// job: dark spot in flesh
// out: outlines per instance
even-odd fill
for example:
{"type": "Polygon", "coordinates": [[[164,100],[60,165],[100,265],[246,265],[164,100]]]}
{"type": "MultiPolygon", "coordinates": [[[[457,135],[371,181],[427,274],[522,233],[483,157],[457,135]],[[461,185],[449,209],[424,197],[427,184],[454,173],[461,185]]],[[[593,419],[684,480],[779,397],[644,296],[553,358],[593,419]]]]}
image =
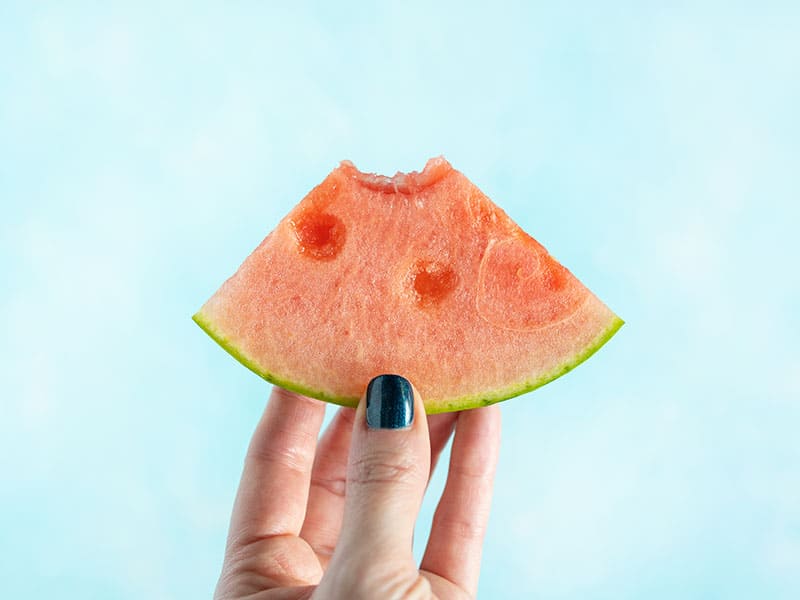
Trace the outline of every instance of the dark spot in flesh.
{"type": "Polygon", "coordinates": [[[409,273],[409,283],[414,296],[420,306],[430,306],[438,303],[452,293],[456,286],[458,279],[456,274],[450,266],[433,261],[417,261],[409,273]]]}
{"type": "Polygon", "coordinates": [[[346,227],[338,217],[328,213],[311,211],[307,211],[290,222],[294,230],[298,253],[320,260],[330,260],[336,257],[344,245],[346,234],[346,227]]]}

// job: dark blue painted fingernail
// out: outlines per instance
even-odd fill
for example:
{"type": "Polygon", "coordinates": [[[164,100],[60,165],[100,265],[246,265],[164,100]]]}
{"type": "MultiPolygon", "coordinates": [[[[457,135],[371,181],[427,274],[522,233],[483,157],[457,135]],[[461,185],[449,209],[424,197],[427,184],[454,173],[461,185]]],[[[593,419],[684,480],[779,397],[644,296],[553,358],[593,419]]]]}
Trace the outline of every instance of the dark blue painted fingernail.
{"type": "Polygon", "coordinates": [[[366,414],[368,428],[399,429],[409,427],[413,421],[414,405],[413,390],[408,380],[398,375],[387,374],[378,376],[371,380],[368,386],[366,394],[366,414]]]}

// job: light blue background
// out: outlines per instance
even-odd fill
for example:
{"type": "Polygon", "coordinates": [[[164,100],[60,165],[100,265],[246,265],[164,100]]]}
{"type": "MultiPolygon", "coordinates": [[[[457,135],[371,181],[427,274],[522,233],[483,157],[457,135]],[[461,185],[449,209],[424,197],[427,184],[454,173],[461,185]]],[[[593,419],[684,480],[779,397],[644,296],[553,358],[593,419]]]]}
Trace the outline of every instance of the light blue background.
{"type": "MultiPolygon", "coordinates": [[[[9,598],[197,599],[210,596],[221,562],[226,526],[246,444],[268,394],[268,386],[213,344],[188,318],[297,201],[344,157],[377,172],[419,169],[430,156],[444,154],[626,320],[623,330],[590,361],[554,384],[504,405],[504,439],[481,582],[482,598],[800,598],[800,291],[797,240],[800,193],[800,13],[795,2],[558,3],[451,3],[395,2],[360,8],[344,3],[187,3],[9,2],[0,4],[0,494],[0,597],[9,598]]],[[[429,500],[423,511],[419,539],[434,506],[429,500]]]]}

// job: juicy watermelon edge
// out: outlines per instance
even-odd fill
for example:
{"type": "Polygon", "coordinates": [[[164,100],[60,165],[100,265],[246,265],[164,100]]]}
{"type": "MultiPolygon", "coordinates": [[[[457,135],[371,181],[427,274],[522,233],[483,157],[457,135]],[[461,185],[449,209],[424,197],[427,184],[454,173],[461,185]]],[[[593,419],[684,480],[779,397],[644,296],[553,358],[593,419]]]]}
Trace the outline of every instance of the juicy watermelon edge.
{"type": "MultiPolygon", "coordinates": [[[[457,398],[444,403],[436,400],[425,400],[426,414],[432,414],[470,409],[494,404],[527,393],[545,385],[567,373],[588,359],[612,338],[625,322],[615,314],[608,327],[580,352],[548,373],[533,380],[511,386],[495,392],[457,398]]],[[[260,377],[270,383],[299,394],[342,406],[356,407],[361,398],[335,396],[285,379],[263,370],[236,348],[227,338],[215,331],[211,323],[204,319],[200,311],[191,317],[199,327],[227,352],[243,365],[260,377]]]]}

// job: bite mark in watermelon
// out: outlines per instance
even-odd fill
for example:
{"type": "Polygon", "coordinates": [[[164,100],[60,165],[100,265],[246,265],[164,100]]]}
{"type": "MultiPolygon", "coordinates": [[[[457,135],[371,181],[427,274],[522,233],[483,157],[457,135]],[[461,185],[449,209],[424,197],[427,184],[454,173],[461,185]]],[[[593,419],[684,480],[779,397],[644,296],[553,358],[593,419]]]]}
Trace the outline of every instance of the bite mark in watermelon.
{"type": "Polygon", "coordinates": [[[399,173],[391,177],[362,173],[346,160],[313,189],[278,225],[192,318],[215,340],[247,367],[268,381],[312,397],[342,405],[355,406],[369,379],[381,373],[399,373],[410,379],[421,392],[428,413],[461,410],[493,403],[528,392],[566,373],[592,355],[622,326],[623,321],[444,158],[430,159],[422,172],[399,173]]]}

